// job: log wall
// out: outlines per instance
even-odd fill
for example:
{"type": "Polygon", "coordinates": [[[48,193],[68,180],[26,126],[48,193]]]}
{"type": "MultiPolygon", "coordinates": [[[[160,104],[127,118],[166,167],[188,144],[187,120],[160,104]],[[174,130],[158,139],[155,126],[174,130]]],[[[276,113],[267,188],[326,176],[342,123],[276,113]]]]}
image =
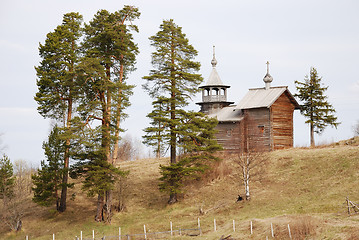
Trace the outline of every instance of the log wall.
{"type": "Polygon", "coordinates": [[[244,110],[245,119],[245,129],[244,140],[249,142],[245,144],[248,146],[248,151],[252,152],[256,152],[269,151],[271,150],[270,145],[271,147],[270,130],[270,112],[268,108],[257,108],[255,109],[248,109],[244,110]]]}
{"type": "Polygon", "coordinates": [[[294,106],[288,97],[287,93],[283,93],[272,105],[270,109],[271,115],[271,124],[272,146],[271,150],[283,149],[293,147],[293,116],[294,106]]]}

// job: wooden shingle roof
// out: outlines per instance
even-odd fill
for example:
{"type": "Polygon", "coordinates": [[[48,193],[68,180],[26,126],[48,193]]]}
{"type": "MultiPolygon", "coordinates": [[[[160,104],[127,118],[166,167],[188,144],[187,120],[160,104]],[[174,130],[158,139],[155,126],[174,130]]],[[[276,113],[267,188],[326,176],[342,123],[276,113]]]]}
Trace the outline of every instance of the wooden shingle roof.
{"type": "Polygon", "coordinates": [[[237,105],[235,109],[241,109],[264,108],[268,108],[285,92],[286,92],[291,101],[294,105],[296,110],[297,109],[301,108],[300,107],[298,103],[293,96],[289,91],[287,86],[283,86],[279,87],[270,87],[269,89],[261,88],[250,89],[240,102],[237,105]]]}

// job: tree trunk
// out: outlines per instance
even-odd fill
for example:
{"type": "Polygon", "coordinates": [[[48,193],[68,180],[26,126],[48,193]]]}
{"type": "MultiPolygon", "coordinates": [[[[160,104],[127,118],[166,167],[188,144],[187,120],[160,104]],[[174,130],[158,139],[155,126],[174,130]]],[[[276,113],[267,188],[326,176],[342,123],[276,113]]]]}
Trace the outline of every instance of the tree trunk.
{"type": "Polygon", "coordinates": [[[112,215],[112,191],[110,190],[106,192],[106,221],[107,223],[111,223],[112,215]]]}
{"type": "Polygon", "coordinates": [[[315,147],[314,134],[314,128],[313,123],[310,123],[310,143],[311,147],[315,147]]]}
{"type": "MultiPolygon", "coordinates": [[[[118,157],[118,153],[119,145],[118,147],[119,141],[120,125],[121,117],[120,119],[121,111],[121,105],[122,103],[121,98],[122,90],[120,87],[118,92],[119,96],[119,99],[117,105],[116,125],[115,134],[115,140],[113,152],[112,157],[112,164],[115,164],[118,157]]],[[[122,85],[123,79],[123,67],[124,67],[121,63],[119,74],[119,81],[122,85]]],[[[121,59],[123,59],[123,55],[121,55],[121,59]]]]}
{"type": "Polygon", "coordinates": [[[104,220],[103,213],[104,199],[103,195],[99,194],[98,195],[97,208],[96,217],[95,215],[95,220],[96,222],[100,222],[104,220]]]}
{"type": "Polygon", "coordinates": [[[173,204],[177,202],[178,201],[177,196],[177,194],[176,193],[172,193],[171,195],[170,193],[170,197],[168,201],[168,204],[173,204]]]}
{"type": "MultiPolygon", "coordinates": [[[[63,173],[62,186],[60,204],[58,208],[59,213],[60,212],[64,212],[66,209],[67,194],[68,180],[69,159],[70,140],[69,138],[66,139],[65,148],[64,166],[63,173]]],[[[66,130],[69,130],[71,126],[72,112],[72,103],[71,94],[70,94],[68,102],[68,110],[66,124],[66,130]]]]}

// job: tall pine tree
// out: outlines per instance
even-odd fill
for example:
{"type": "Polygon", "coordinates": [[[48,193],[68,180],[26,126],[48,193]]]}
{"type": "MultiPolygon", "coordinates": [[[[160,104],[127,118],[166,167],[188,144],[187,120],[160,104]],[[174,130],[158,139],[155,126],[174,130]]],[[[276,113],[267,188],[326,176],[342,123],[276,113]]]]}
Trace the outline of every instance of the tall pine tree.
{"type": "Polygon", "coordinates": [[[152,144],[162,142],[168,145],[170,149],[170,166],[166,167],[162,165],[161,170],[163,184],[159,185],[161,189],[170,193],[169,203],[173,203],[177,201],[177,194],[179,191],[183,177],[199,170],[193,168],[196,164],[192,161],[196,157],[190,158],[185,158],[178,162],[177,152],[181,149],[185,150],[186,154],[190,154],[193,149],[189,149],[187,145],[188,143],[186,136],[190,133],[186,132],[190,129],[186,111],[183,109],[188,105],[191,98],[194,94],[198,92],[198,87],[203,79],[200,74],[196,73],[200,68],[200,63],[193,60],[197,56],[197,52],[186,37],[182,32],[182,28],[175,24],[173,20],[165,20],[160,26],[160,31],[155,35],[149,38],[153,47],[157,50],[152,53],[152,64],[155,69],[151,70],[149,76],[142,77],[147,81],[143,86],[150,96],[156,100],[153,102],[154,110],[148,116],[151,120],[152,127],[146,128],[145,142],[150,145],[152,144]],[[159,105],[160,102],[163,106],[159,105]]]}
{"type": "Polygon", "coordinates": [[[131,31],[138,31],[137,26],[131,23],[141,15],[136,7],[126,6],[123,9],[113,13],[103,10],[98,11],[90,23],[85,25],[84,32],[83,52],[84,56],[81,61],[79,72],[79,77],[82,82],[82,92],[80,108],[79,109],[83,118],[88,122],[94,120],[100,120],[101,124],[96,129],[99,133],[100,143],[99,148],[94,152],[87,154],[87,159],[92,166],[88,166],[84,186],[91,194],[96,193],[98,197],[96,221],[102,221],[104,217],[102,209],[105,204],[106,207],[106,222],[111,222],[111,191],[113,187],[113,181],[119,173],[113,166],[115,162],[117,155],[119,140],[119,134],[122,130],[120,126],[121,121],[127,116],[123,110],[130,105],[129,98],[132,93],[133,86],[126,83],[128,76],[135,68],[136,55],[138,54],[138,45],[134,43],[131,31]]]}
{"type": "Polygon", "coordinates": [[[325,95],[325,91],[329,88],[322,85],[322,77],[319,77],[317,71],[314,67],[311,67],[310,72],[310,76],[305,76],[304,82],[295,81],[297,92],[294,96],[299,98],[303,103],[301,106],[301,113],[306,119],[307,117],[306,123],[310,124],[310,140],[311,146],[315,146],[314,133],[321,134],[328,125],[334,126],[336,129],[339,124],[341,124],[337,121],[337,117],[333,114],[335,114],[335,110],[331,104],[327,101],[328,97],[325,95]]]}
{"type": "MultiPolygon", "coordinates": [[[[39,105],[38,110],[43,117],[54,119],[58,121],[62,121],[65,129],[63,136],[65,140],[63,167],[65,173],[68,172],[70,155],[71,139],[73,138],[71,128],[74,108],[77,95],[79,89],[76,83],[76,68],[79,62],[79,57],[80,53],[78,44],[81,37],[81,32],[82,16],[78,13],[71,12],[64,15],[62,24],[57,27],[53,32],[48,33],[44,45],[40,43],[39,50],[41,60],[40,64],[36,69],[38,79],[37,81],[38,91],[36,94],[35,99],[39,105]]],[[[67,187],[68,179],[68,174],[63,174],[61,196],[60,204],[58,209],[61,213],[66,210],[67,187]]]]}

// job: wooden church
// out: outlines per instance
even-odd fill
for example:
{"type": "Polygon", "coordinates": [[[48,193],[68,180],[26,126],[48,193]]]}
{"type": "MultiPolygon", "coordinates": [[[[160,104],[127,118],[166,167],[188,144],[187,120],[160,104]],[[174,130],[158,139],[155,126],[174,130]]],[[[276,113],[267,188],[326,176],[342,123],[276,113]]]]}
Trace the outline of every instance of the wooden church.
{"type": "Polygon", "coordinates": [[[226,151],[234,153],[269,151],[293,147],[293,110],[301,108],[286,86],[271,87],[272,77],[269,73],[269,64],[267,61],[267,72],[264,78],[265,87],[249,89],[246,95],[235,105],[231,102],[227,101],[227,92],[230,86],[223,84],[217,72],[216,68],[217,62],[213,52],[212,67],[212,71],[206,84],[199,87],[202,91],[202,102],[196,103],[201,106],[201,111],[210,117],[217,118],[218,122],[216,138],[226,151]]]}

